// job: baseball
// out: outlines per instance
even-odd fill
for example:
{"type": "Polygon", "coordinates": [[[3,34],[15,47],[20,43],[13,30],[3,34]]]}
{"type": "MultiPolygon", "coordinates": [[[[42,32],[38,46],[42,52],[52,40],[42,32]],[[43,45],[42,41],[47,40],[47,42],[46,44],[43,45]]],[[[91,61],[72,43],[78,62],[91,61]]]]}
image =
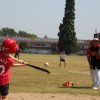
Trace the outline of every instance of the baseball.
{"type": "Polygon", "coordinates": [[[46,61],[44,64],[45,67],[48,67],[49,65],[48,61],[47,63],[46,61]]]}

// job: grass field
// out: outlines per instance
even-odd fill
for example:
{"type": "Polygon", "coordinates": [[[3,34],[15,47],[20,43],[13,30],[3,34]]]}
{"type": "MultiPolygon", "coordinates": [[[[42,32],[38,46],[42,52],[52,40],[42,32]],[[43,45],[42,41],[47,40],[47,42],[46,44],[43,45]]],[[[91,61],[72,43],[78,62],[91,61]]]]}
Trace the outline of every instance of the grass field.
{"type": "Polygon", "coordinates": [[[18,68],[12,68],[11,71],[11,77],[10,88],[10,92],[16,92],[14,93],[21,92],[43,93],[60,93],[77,94],[83,94],[96,95],[100,96],[100,88],[99,90],[95,90],[91,89],[91,78],[89,73],[89,69],[87,61],[86,56],[79,56],[73,55],[67,56],[66,60],[67,62],[67,66],[65,70],[63,64],[62,65],[59,69],[58,65],[59,67],[59,55],[54,55],[36,54],[29,54],[21,53],[20,55],[21,59],[22,59],[27,62],[31,64],[39,66],[45,68],[47,68],[51,73],[50,75],[46,73],[42,72],[27,66],[18,68]],[[63,83],[67,81],[72,81],[74,85],[72,88],[67,88],[62,86],[63,83]],[[45,61],[49,62],[50,66],[48,67],[44,67],[44,63],[45,61]]]}

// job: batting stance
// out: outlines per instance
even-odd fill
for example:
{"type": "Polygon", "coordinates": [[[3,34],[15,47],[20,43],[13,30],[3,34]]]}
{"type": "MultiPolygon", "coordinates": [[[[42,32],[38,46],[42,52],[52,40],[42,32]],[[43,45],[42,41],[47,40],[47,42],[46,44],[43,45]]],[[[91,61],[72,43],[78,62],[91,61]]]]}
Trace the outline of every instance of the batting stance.
{"type": "Polygon", "coordinates": [[[1,45],[0,58],[0,100],[7,100],[7,97],[9,89],[10,74],[10,68],[13,67],[23,66],[26,65],[26,62],[25,62],[21,60],[17,61],[21,64],[16,63],[18,64],[14,64],[14,59],[8,55],[10,54],[14,54],[17,48],[17,46],[15,45],[17,45],[15,40],[11,38],[8,38],[4,40],[2,46],[1,45]]]}
{"type": "Polygon", "coordinates": [[[87,50],[87,58],[90,68],[90,72],[92,79],[93,84],[92,87],[94,89],[99,89],[100,85],[100,44],[98,43],[100,43],[98,38],[94,38],[89,47],[87,50]]]}
{"type": "Polygon", "coordinates": [[[60,61],[59,68],[61,66],[61,62],[65,63],[64,64],[64,70],[66,66],[66,55],[64,50],[60,55],[60,61]]]}

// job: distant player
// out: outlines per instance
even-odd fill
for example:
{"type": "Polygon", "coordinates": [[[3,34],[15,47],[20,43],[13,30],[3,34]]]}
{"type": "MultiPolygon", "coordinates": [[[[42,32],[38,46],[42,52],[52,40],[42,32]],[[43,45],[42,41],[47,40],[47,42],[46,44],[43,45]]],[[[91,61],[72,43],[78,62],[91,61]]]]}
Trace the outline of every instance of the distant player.
{"type": "Polygon", "coordinates": [[[3,41],[2,47],[1,45],[0,58],[0,100],[7,100],[7,97],[9,89],[10,74],[10,68],[13,67],[17,67],[26,65],[27,63],[21,60],[16,60],[16,62],[18,62],[16,65],[15,63],[14,65],[14,60],[16,59],[12,59],[14,58],[9,55],[10,54],[14,54],[16,50],[17,46],[16,41],[14,39],[10,38],[6,39],[3,41]],[[21,63],[19,64],[18,63],[21,63]]]}
{"type": "Polygon", "coordinates": [[[66,55],[64,50],[60,55],[60,61],[59,68],[61,66],[61,62],[65,63],[64,64],[64,70],[66,66],[66,55]]]}
{"type": "Polygon", "coordinates": [[[20,53],[20,49],[18,45],[17,44],[17,48],[15,54],[15,58],[16,58],[20,59],[19,55],[20,53]]]}

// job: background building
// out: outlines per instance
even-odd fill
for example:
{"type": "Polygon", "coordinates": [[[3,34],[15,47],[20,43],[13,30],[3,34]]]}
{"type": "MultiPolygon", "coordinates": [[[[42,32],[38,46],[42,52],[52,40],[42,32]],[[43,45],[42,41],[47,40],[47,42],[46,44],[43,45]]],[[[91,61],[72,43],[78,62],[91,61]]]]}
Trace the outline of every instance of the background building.
{"type": "MultiPolygon", "coordinates": [[[[28,44],[28,48],[27,48],[23,51],[29,53],[33,53],[48,54],[57,53],[58,51],[57,45],[58,43],[58,39],[48,38],[37,38],[23,37],[19,37],[15,36],[17,37],[12,37],[10,38],[14,38],[17,42],[18,43],[22,41],[27,43],[28,44]]],[[[87,49],[89,45],[91,40],[79,40],[78,39],[77,44],[79,48],[79,51],[76,53],[80,55],[85,55],[86,53],[86,49],[87,49]]],[[[0,45],[2,45],[3,40],[9,37],[4,36],[0,36],[0,45]]]]}
{"type": "MultiPolygon", "coordinates": [[[[9,37],[10,38],[14,38],[17,42],[18,43],[22,41],[27,43],[28,44],[28,48],[25,49],[24,52],[31,53],[41,53],[48,54],[55,53],[57,48],[58,40],[58,39],[44,38],[37,38],[23,37],[19,37],[15,36],[17,37],[9,37]]],[[[3,40],[7,38],[9,38],[5,36],[0,36],[0,45],[2,45],[3,40]]]]}
{"type": "Polygon", "coordinates": [[[82,55],[86,55],[87,48],[89,47],[90,43],[91,40],[78,40],[77,43],[79,50],[77,53],[77,54],[82,55]]]}

